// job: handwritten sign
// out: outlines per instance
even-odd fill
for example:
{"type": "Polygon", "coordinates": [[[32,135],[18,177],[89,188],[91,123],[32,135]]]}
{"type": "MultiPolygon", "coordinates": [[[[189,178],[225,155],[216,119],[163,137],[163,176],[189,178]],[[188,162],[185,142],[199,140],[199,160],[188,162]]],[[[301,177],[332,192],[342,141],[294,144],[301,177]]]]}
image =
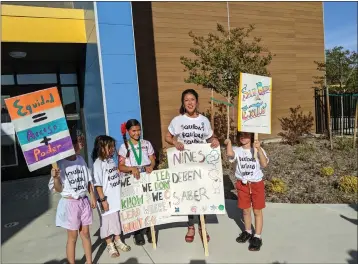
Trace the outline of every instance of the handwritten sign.
{"type": "Polygon", "coordinates": [[[170,216],[170,202],[171,198],[170,181],[170,174],[168,170],[157,170],[149,174],[145,173],[141,173],[139,181],[133,175],[125,174],[122,176],[121,185],[121,209],[120,213],[122,229],[125,234],[133,232],[147,227],[175,222],[184,222],[189,221],[187,217],[170,216]]]}
{"type": "Polygon", "coordinates": [[[33,171],[51,164],[62,159],[75,154],[71,138],[68,129],[61,102],[57,88],[55,87],[6,99],[5,100],[6,105],[17,135],[18,140],[23,152],[29,170],[33,171]]]}
{"type": "Polygon", "coordinates": [[[240,73],[240,81],[238,101],[238,131],[256,133],[271,134],[271,130],[272,88],[272,78],[268,77],[244,73],[240,73]]]}
{"type": "Polygon", "coordinates": [[[181,151],[171,148],[167,150],[168,162],[171,178],[172,204],[171,210],[173,215],[210,214],[225,214],[225,203],[223,183],[223,177],[220,146],[213,150],[209,144],[191,144],[185,146],[185,150],[181,151]]]}

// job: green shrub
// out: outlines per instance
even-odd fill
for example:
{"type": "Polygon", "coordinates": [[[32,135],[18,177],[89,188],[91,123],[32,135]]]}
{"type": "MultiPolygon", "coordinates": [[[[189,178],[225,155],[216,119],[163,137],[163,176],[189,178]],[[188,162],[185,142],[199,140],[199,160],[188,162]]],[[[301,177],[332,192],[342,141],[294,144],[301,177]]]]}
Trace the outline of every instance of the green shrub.
{"type": "Polygon", "coordinates": [[[314,123],[314,119],[311,112],[308,113],[308,115],[304,115],[302,111],[300,111],[301,107],[300,105],[295,108],[291,108],[289,109],[291,113],[289,117],[279,118],[283,132],[277,134],[282,137],[284,142],[291,145],[301,143],[302,140],[301,137],[306,134],[310,134],[314,123]]]}
{"type": "Polygon", "coordinates": [[[358,191],[358,180],[357,176],[344,176],[342,177],[341,177],[338,183],[338,189],[346,193],[357,193],[358,191]]]}
{"type": "Polygon", "coordinates": [[[331,167],[323,167],[321,170],[321,175],[325,177],[332,176],[334,173],[334,169],[331,167]]]}
{"type": "Polygon", "coordinates": [[[335,147],[338,150],[345,151],[349,151],[353,149],[353,138],[345,137],[337,137],[334,139],[335,147]]]}
{"type": "Polygon", "coordinates": [[[273,177],[269,183],[268,184],[268,188],[271,192],[281,194],[286,193],[287,189],[287,185],[281,179],[273,177]]]}
{"type": "Polygon", "coordinates": [[[160,151],[159,158],[158,168],[159,170],[163,169],[167,169],[168,167],[167,153],[166,148],[164,148],[160,151]]]}
{"type": "Polygon", "coordinates": [[[315,146],[311,144],[303,143],[305,144],[300,144],[296,146],[294,152],[296,156],[297,159],[305,161],[309,159],[310,157],[316,150],[315,146]]]}

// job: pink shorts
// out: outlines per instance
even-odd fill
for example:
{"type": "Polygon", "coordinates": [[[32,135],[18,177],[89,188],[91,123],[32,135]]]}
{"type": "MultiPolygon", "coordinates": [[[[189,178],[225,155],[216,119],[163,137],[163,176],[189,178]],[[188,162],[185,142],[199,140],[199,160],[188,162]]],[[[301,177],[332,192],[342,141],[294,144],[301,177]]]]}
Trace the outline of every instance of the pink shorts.
{"type": "Polygon", "coordinates": [[[92,224],[92,209],[90,205],[88,197],[77,199],[73,199],[61,198],[58,205],[57,209],[56,218],[56,226],[71,230],[79,230],[81,226],[86,226],[92,224]]]}

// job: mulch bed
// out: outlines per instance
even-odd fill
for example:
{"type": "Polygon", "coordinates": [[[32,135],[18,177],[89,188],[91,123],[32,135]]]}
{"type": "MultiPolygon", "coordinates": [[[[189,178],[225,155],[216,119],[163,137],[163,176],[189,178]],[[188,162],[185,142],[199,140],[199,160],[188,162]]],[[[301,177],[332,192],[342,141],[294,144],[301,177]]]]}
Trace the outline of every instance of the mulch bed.
{"type": "MultiPolygon", "coordinates": [[[[333,152],[330,148],[329,140],[321,138],[307,138],[303,143],[292,146],[281,143],[266,143],[262,145],[270,159],[268,167],[264,169],[266,187],[274,177],[280,179],[287,185],[287,190],[283,193],[276,193],[266,188],[266,201],[270,202],[285,203],[345,203],[350,204],[358,202],[357,193],[345,193],[337,188],[337,184],[341,176],[358,176],[358,149],[353,149],[353,139],[335,138],[333,152]],[[328,167],[333,168],[334,172],[332,176],[322,176],[321,170],[328,167]]],[[[234,185],[236,181],[233,168],[229,163],[225,162],[225,153],[223,148],[224,181],[225,199],[237,199],[236,192],[234,185]]]]}

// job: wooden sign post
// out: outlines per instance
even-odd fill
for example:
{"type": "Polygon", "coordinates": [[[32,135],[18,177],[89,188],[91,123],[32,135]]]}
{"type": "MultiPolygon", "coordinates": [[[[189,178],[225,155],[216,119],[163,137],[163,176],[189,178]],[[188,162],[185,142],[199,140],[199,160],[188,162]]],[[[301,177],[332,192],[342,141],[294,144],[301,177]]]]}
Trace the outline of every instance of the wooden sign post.
{"type": "Polygon", "coordinates": [[[207,235],[205,221],[204,215],[200,215],[200,221],[201,225],[202,235],[204,250],[204,254],[206,257],[209,256],[209,251],[208,246],[207,235]]]}
{"type": "Polygon", "coordinates": [[[151,230],[152,242],[153,249],[156,249],[156,235],[154,225],[151,225],[150,230],[151,230]]]}

